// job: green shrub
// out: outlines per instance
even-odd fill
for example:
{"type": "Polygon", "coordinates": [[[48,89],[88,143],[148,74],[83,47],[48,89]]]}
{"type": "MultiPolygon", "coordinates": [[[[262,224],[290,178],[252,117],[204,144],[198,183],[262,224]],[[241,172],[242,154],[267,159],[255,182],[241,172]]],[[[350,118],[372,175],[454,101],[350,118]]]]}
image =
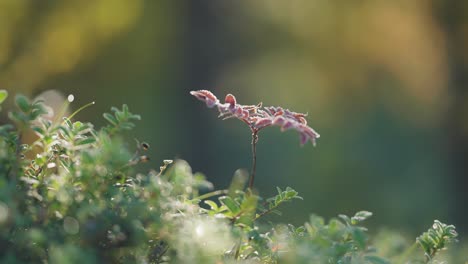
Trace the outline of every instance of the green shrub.
{"type": "MultiPolygon", "coordinates": [[[[278,188],[278,195],[264,200],[251,188],[244,189],[248,178],[244,172],[235,173],[230,188],[216,191],[201,173],[194,173],[185,161],[163,160],[159,169],[143,173],[138,171],[138,165],[149,160],[145,153],[150,144],[137,142],[136,147],[128,147],[121,133],[132,129],[140,116],[131,113],[126,105],[103,115],[109,124],[97,130],[92,124],[73,120],[77,112],[69,116],[52,116],[50,110],[42,101],[32,102],[19,94],[15,99],[16,108],[8,113],[13,124],[0,125],[0,263],[271,263],[407,263],[435,262],[436,254],[457,237],[455,228],[436,221],[433,227],[417,239],[413,246],[393,233],[384,234],[377,242],[370,239],[362,223],[372,215],[364,210],[351,217],[341,215],[326,222],[323,218],[313,215],[303,226],[297,227],[285,224],[269,224],[262,221],[264,216],[278,211],[283,204],[301,198],[293,188],[278,188]],[[32,133],[37,137],[29,146],[22,143],[22,136],[32,133]],[[381,250],[370,245],[372,241],[383,249],[391,245],[391,250],[381,250]],[[418,245],[423,249],[418,252],[414,250],[418,245]]],[[[8,94],[0,90],[0,105],[8,94]]]]}

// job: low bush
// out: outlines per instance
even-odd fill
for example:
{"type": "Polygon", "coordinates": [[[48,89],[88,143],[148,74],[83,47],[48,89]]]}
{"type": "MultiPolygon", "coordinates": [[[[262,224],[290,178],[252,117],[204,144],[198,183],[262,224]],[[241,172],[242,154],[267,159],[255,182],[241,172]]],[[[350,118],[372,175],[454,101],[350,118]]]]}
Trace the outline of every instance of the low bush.
{"type": "MultiPolygon", "coordinates": [[[[352,216],[341,215],[328,221],[314,214],[301,226],[263,222],[264,216],[275,213],[286,203],[303,198],[291,187],[277,188],[278,194],[269,198],[262,198],[253,188],[254,167],[249,181],[246,173],[237,171],[229,188],[215,190],[201,173],[194,173],[184,160],[164,160],[158,169],[142,173],[137,166],[149,160],[145,153],[150,146],[145,142],[138,142],[130,148],[122,134],[132,129],[141,116],[131,113],[126,104],[103,115],[109,125],[97,129],[90,123],[75,120],[76,113],[62,117],[64,110],[54,115],[44,102],[32,101],[18,94],[15,98],[16,107],[7,114],[13,123],[0,125],[0,263],[7,263],[343,263],[438,263],[443,260],[460,261],[438,253],[457,238],[456,227],[437,222],[414,241],[410,242],[393,232],[380,233],[371,239],[363,223],[373,214],[364,210],[352,216]],[[22,144],[22,136],[33,133],[36,138],[32,144],[22,144]]],[[[253,134],[253,148],[256,143],[259,129],[271,125],[278,125],[284,129],[293,128],[299,132],[302,145],[309,140],[314,142],[319,135],[305,124],[304,115],[279,108],[261,109],[260,105],[249,108],[237,104],[234,97],[228,96],[225,104],[221,104],[212,93],[198,91],[192,93],[212,107],[216,105],[224,117],[236,117],[248,124],[253,134]]],[[[0,105],[7,96],[6,91],[0,91],[0,105]]]]}

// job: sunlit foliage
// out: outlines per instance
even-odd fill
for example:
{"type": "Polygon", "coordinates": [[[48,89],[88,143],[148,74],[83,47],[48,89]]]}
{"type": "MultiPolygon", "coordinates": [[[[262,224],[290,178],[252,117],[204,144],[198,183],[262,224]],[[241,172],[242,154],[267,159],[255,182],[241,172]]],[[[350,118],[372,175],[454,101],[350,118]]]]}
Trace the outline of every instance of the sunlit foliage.
{"type": "MultiPolygon", "coordinates": [[[[105,113],[104,117],[110,124],[98,130],[91,123],[75,121],[76,115],[90,104],[67,116],[51,116],[50,109],[42,101],[32,101],[18,94],[15,98],[16,107],[8,113],[14,124],[0,125],[0,262],[5,263],[214,263],[368,263],[372,264],[393,263],[437,263],[437,253],[456,238],[455,228],[438,221],[411,246],[401,247],[388,256],[372,246],[372,240],[363,224],[373,213],[361,211],[352,216],[341,215],[326,222],[323,218],[313,215],[303,226],[281,225],[264,222],[264,217],[271,214],[280,214],[279,208],[292,200],[303,199],[291,187],[277,188],[277,194],[265,200],[250,189],[244,190],[246,177],[240,172],[236,174],[229,189],[213,190],[213,186],[201,173],[194,173],[185,161],[164,160],[158,171],[139,172],[138,165],[151,160],[144,154],[150,147],[149,143],[136,141],[136,146],[132,147],[125,143],[123,133],[132,129],[141,116],[132,113],[125,104],[120,108],[112,108],[113,114],[105,113]],[[23,130],[32,130],[37,136],[36,141],[28,145],[20,143],[23,130]],[[423,250],[417,252],[418,244],[423,250]]],[[[0,91],[0,103],[9,95],[4,91],[0,91]]],[[[384,242],[390,246],[394,240],[384,242]]]]}

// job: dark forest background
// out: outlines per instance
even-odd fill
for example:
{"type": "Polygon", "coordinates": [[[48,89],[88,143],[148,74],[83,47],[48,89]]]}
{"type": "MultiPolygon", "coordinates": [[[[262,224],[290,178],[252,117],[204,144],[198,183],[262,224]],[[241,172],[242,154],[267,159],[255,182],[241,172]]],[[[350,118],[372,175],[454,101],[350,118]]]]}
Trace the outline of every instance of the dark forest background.
{"type": "Polygon", "coordinates": [[[454,224],[461,233],[468,234],[467,188],[468,125],[468,2],[447,0],[382,1],[366,0],[345,1],[333,0],[263,1],[155,1],[133,0],[55,1],[0,0],[0,88],[34,97],[42,95],[52,104],[60,105],[61,97],[73,93],[76,99],[72,105],[75,109],[93,100],[97,105],[80,113],[77,118],[103,124],[102,112],[127,102],[133,112],[141,114],[143,118],[132,137],[151,143],[151,166],[157,167],[162,159],[179,158],[187,160],[195,171],[201,171],[220,188],[227,186],[237,168],[250,168],[250,131],[236,120],[219,121],[215,113],[189,95],[189,90],[210,89],[221,99],[228,93],[236,94],[240,103],[251,104],[280,105],[298,112],[309,112],[308,123],[322,135],[317,146],[307,145],[301,148],[296,133],[268,129],[260,135],[256,184],[263,196],[273,195],[277,186],[292,186],[306,199],[287,206],[282,220],[301,225],[312,212],[329,217],[364,209],[374,212],[373,225],[380,227],[399,228],[415,234],[426,228],[435,219],[454,224]]]}

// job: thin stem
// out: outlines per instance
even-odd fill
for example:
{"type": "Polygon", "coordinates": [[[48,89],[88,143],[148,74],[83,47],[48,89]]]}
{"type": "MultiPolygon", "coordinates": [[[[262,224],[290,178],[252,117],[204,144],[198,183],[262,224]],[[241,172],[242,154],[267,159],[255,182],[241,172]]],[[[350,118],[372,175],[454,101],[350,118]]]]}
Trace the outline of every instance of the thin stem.
{"type": "Polygon", "coordinates": [[[81,107],[73,113],[68,117],[66,117],[70,120],[77,114],[81,111],[90,106],[94,105],[95,104],[94,100],[93,102],[87,104],[81,107]]]}
{"type": "Polygon", "coordinates": [[[253,187],[256,170],[256,145],[258,141],[258,130],[253,130],[252,135],[252,143],[251,141],[252,148],[252,167],[251,174],[249,182],[248,189],[252,190],[253,187]]]}
{"type": "Polygon", "coordinates": [[[199,196],[192,199],[193,200],[197,199],[198,200],[202,200],[213,197],[214,196],[225,194],[229,193],[228,192],[228,190],[219,190],[211,192],[210,192],[199,196]]]}
{"type": "Polygon", "coordinates": [[[264,216],[270,213],[278,207],[279,207],[279,206],[282,202],[278,204],[261,213],[254,218],[254,222],[255,221],[264,216]]]}

